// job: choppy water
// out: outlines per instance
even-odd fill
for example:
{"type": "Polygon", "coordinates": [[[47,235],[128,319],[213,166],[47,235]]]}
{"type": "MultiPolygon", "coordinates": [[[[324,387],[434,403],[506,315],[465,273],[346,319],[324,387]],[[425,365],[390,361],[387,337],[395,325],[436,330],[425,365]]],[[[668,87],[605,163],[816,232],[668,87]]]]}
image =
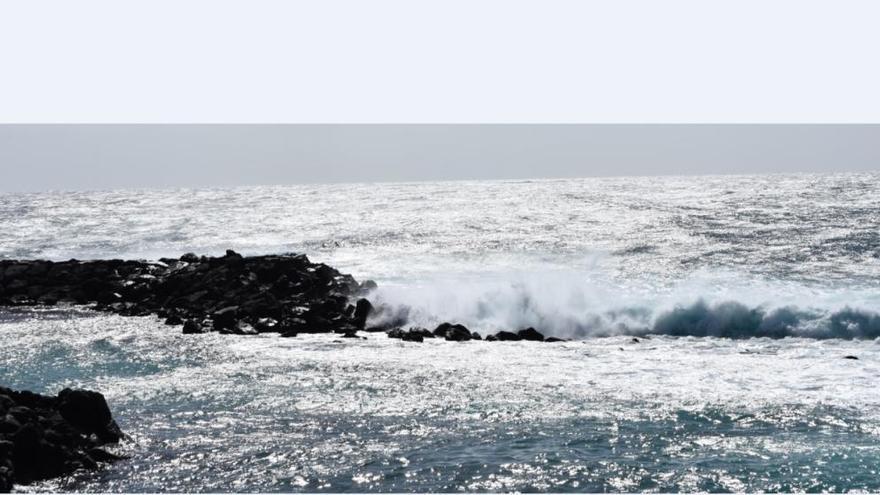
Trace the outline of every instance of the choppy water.
{"type": "Polygon", "coordinates": [[[880,174],[634,178],[537,181],[335,185],[199,190],[60,193],[0,196],[0,258],[160,257],[192,252],[220,253],[229,246],[246,254],[298,251],[380,285],[374,296],[423,325],[453,319],[481,331],[532,325],[547,333],[579,339],[565,344],[401,342],[373,334],[366,341],[335,341],[332,336],[279,337],[185,336],[151,318],[126,318],[74,309],[0,310],[0,384],[53,393],[68,384],[103,390],[132,441],[122,446],[133,458],[98,472],[29,488],[107,491],[475,491],[880,490],[880,316],[880,174]]]}

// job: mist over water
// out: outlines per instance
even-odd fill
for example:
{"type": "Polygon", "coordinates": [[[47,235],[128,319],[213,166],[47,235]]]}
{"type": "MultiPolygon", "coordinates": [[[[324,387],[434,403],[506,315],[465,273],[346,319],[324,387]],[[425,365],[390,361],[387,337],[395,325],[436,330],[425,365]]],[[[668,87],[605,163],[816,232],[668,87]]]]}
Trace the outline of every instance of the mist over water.
{"type": "Polygon", "coordinates": [[[298,252],[379,285],[370,300],[386,309],[372,321],[405,317],[407,324],[431,327],[442,321],[460,322],[482,333],[533,326],[548,335],[576,339],[567,343],[401,342],[376,333],[361,341],[320,335],[283,339],[276,336],[185,335],[153,318],[126,318],[75,308],[1,310],[0,384],[53,393],[67,385],[103,390],[132,441],[123,447],[133,458],[98,472],[32,487],[37,490],[168,491],[583,491],[880,490],[880,405],[876,391],[880,370],[880,174],[860,174],[620,178],[605,179],[251,187],[227,189],[120,191],[0,195],[0,258],[156,258],[187,253],[222,254],[228,247],[246,254],[298,252]]]}

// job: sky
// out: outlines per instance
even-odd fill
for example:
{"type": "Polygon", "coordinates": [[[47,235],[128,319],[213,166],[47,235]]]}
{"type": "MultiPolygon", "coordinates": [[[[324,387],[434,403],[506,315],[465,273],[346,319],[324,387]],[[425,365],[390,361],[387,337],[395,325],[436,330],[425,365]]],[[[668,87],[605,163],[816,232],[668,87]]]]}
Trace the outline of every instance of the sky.
{"type": "Polygon", "coordinates": [[[198,124],[116,125],[28,125],[0,124],[0,192],[32,192],[52,190],[98,190],[122,188],[158,188],[317,183],[484,179],[507,179],[642,175],[865,171],[880,169],[880,125],[735,125],[669,124],[637,125],[605,124],[563,125],[540,124],[350,125],[257,125],[253,124],[207,125],[198,124]]]}

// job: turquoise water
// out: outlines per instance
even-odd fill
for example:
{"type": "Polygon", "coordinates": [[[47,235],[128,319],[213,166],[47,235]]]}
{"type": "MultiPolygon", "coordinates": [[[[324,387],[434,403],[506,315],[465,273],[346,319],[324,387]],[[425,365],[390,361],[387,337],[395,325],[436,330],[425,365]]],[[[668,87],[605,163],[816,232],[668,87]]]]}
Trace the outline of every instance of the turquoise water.
{"type": "Polygon", "coordinates": [[[663,491],[835,491],[880,489],[880,400],[875,392],[880,346],[872,341],[795,339],[774,340],[655,337],[635,343],[621,336],[560,344],[466,342],[405,343],[372,333],[359,342],[321,334],[295,338],[182,335],[153,318],[127,318],[72,309],[3,312],[0,329],[7,343],[0,364],[2,382],[51,394],[68,384],[102,390],[129,439],[119,449],[132,458],[96,472],[30,486],[26,490],[123,491],[663,491]],[[842,359],[856,353],[860,360],[842,359]]]}

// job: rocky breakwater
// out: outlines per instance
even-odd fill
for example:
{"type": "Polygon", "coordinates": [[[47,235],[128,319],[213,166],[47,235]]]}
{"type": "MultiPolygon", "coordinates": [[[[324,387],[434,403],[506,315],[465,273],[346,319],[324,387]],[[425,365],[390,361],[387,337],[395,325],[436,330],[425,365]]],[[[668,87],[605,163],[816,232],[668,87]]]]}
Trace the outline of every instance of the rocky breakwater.
{"type": "Polygon", "coordinates": [[[65,389],[54,397],[0,387],[0,492],[10,492],[14,484],[25,484],[69,474],[79,469],[95,469],[102,463],[120,460],[118,456],[104,450],[102,446],[117,443],[124,436],[113,419],[105,398],[99,392],[65,389]]]}
{"type": "MultiPolygon", "coordinates": [[[[531,341],[552,343],[565,341],[565,339],[546,337],[541,333],[531,327],[514,332],[502,331],[489,335],[484,339],[478,332],[472,332],[463,325],[459,324],[441,323],[432,331],[419,327],[411,327],[407,330],[397,327],[387,330],[388,337],[411,342],[422,342],[427,338],[438,338],[450,341],[459,342],[473,340],[484,340],[490,342],[505,341],[531,341]]],[[[386,331],[380,327],[372,327],[367,331],[386,331]]]]}
{"type": "Polygon", "coordinates": [[[357,298],[376,286],[371,280],[361,285],[352,277],[324,264],[310,262],[305,255],[275,255],[244,257],[228,249],[225,256],[209,257],[187,254],[177,259],[163,258],[156,262],[124,260],[62,261],[30,260],[26,261],[0,260],[0,305],[17,305],[92,304],[94,309],[132,316],[159,315],[168,325],[182,325],[184,333],[218,332],[236,334],[275,332],[288,336],[304,333],[333,332],[351,335],[363,328],[372,307],[367,300],[357,298]]]}

